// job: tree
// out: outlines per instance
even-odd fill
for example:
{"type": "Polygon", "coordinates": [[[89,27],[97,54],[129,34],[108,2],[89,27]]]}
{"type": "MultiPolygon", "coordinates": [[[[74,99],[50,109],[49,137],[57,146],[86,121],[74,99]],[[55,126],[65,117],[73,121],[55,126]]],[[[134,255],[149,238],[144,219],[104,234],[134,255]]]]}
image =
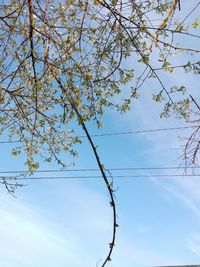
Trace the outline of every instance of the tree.
{"type": "MultiPolygon", "coordinates": [[[[157,90],[152,92],[153,98],[156,102],[164,101],[164,108],[161,116],[168,116],[173,113],[188,120],[190,113],[189,105],[192,98],[181,96],[186,90],[185,86],[166,88],[159,71],[172,73],[175,68],[180,67],[184,68],[186,72],[200,73],[200,62],[193,62],[187,61],[179,66],[170,65],[174,55],[186,53],[188,55],[199,53],[198,49],[176,44],[176,40],[183,36],[190,38],[199,38],[199,36],[191,32],[191,26],[185,24],[186,18],[178,20],[175,16],[181,8],[181,2],[177,0],[134,1],[110,0],[74,0],[59,1],[49,0],[44,1],[38,0],[13,0],[5,5],[0,5],[0,44],[1,48],[0,71],[1,86],[0,97],[1,111],[0,120],[1,124],[0,133],[8,133],[10,139],[17,137],[22,144],[13,150],[12,155],[19,155],[23,149],[27,156],[26,164],[31,174],[40,166],[35,158],[41,151],[48,163],[54,160],[64,168],[66,167],[59,157],[60,153],[64,151],[76,156],[77,152],[73,149],[73,145],[82,142],[72,129],[69,129],[71,121],[77,121],[85,132],[90,143],[110,196],[110,202],[113,212],[113,231],[108,254],[103,262],[102,267],[110,260],[115,241],[116,229],[118,225],[116,219],[116,210],[114,198],[114,190],[108,178],[86,125],[89,121],[94,120],[99,128],[101,124],[101,119],[106,109],[111,108],[124,112],[130,109],[131,102],[139,96],[138,92],[149,78],[155,80],[157,90]],[[159,26],[154,24],[155,19],[160,21],[159,26]],[[117,94],[119,101],[114,98],[117,94]]],[[[3,178],[2,182],[11,193],[14,187],[21,185],[3,178]]],[[[192,29],[197,29],[200,21],[194,20],[192,29]]],[[[199,143],[196,150],[199,151],[199,143]]]]}

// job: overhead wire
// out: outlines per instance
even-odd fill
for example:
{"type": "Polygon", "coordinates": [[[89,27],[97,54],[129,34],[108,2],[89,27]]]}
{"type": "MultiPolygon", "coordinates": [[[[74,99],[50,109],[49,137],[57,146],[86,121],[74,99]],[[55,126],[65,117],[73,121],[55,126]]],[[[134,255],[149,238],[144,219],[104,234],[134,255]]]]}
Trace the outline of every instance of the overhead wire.
{"type": "MultiPolygon", "coordinates": [[[[4,177],[0,177],[0,180],[14,181],[21,180],[57,180],[76,179],[100,179],[103,177],[99,175],[97,176],[91,176],[87,175],[89,176],[64,176],[58,177],[60,176],[42,177],[4,177]]],[[[155,177],[159,178],[170,177],[200,177],[200,174],[159,174],[151,174],[147,175],[117,175],[112,178],[151,178],[155,177]]]]}
{"type": "MultiPolygon", "coordinates": [[[[138,134],[154,132],[171,131],[176,130],[180,130],[196,128],[200,127],[198,126],[182,126],[184,127],[179,127],[161,128],[153,129],[141,130],[131,131],[119,132],[103,133],[95,134],[91,134],[91,137],[97,137],[114,136],[127,135],[134,134],[138,134]]],[[[21,141],[19,140],[9,140],[5,141],[0,141],[0,144],[8,144],[17,143],[21,143],[21,141]]],[[[83,135],[78,135],[79,138],[84,138],[87,136],[83,135]]]]}
{"type": "MultiPolygon", "coordinates": [[[[165,167],[127,167],[109,168],[105,168],[108,169],[110,171],[130,171],[149,170],[178,170],[195,169],[199,169],[200,167],[200,166],[190,167],[191,166],[186,167],[176,166],[167,166],[165,167]]],[[[99,169],[97,168],[80,168],[78,169],[49,169],[37,170],[33,172],[36,173],[55,173],[72,172],[92,172],[99,171],[99,169]]],[[[10,171],[6,170],[5,171],[1,170],[0,173],[1,174],[24,174],[30,172],[27,170],[14,170],[10,171]]]]}

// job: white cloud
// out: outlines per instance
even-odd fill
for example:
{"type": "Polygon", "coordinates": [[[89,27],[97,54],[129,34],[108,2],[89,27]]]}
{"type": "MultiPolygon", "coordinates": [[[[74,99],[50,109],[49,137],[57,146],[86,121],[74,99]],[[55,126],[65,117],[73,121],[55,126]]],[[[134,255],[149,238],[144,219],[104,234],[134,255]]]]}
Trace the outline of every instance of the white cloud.
{"type": "Polygon", "coordinates": [[[135,238],[130,236],[130,232],[129,234],[127,230],[127,233],[119,233],[118,243],[115,249],[113,257],[113,263],[112,261],[110,267],[131,266],[141,266],[139,267],[145,266],[143,267],[150,266],[159,266],[164,265],[177,264],[181,261],[179,257],[174,255],[168,255],[166,252],[162,253],[159,251],[149,247],[148,244],[145,245],[133,239],[135,238]]]}
{"type": "MultiPolygon", "coordinates": [[[[51,267],[56,266],[62,267],[63,266],[77,267],[85,265],[90,266],[94,266],[99,257],[105,255],[105,248],[108,242],[107,240],[110,236],[110,229],[109,208],[107,209],[106,203],[101,195],[83,186],[69,186],[67,195],[59,191],[61,197],[64,202],[61,202],[61,209],[66,206],[63,214],[59,214],[60,210],[57,212],[55,207],[50,211],[58,216],[63,216],[63,221],[56,220],[52,220],[53,216],[46,211],[43,215],[42,208],[25,202],[18,199],[14,199],[9,196],[1,195],[0,202],[1,202],[0,217],[0,265],[6,267],[14,266],[17,267],[38,267],[42,265],[51,267]]],[[[58,200],[60,201],[59,196],[57,191],[58,200]]],[[[45,190],[43,196],[45,199],[45,190]]],[[[56,198],[53,200],[56,202],[56,198]]]]}
{"type": "MultiPolygon", "coordinates": [[[[70,183],[66,185],[68,192],[64,186],[55,186],[54,190],[51,194],[52,187],[47,188],[48,193],[44,191],[44,198],[51,195],[54,202],[58,201],[61,205],[60,209],[63,210],[63,220],[53,220],[51,214],[47,212],[43,213],[43,209],[36,205],[30,204],[30,200],[26,203],[21,200],[12,198],[1,195],[0,200],[1,204],[0,215],[0,265],[6,267],[14,266],[17,267],[40,267],[41,265],[50,267],[59,266],[81,267],[86,266],[90,267],[94,266],[99,259],[104,258],[107,252],[110,235],[110,208],[107,204],[106,197],[92,189],[77,183],[70,183]],[[60,191],[57,191],[59,187],[60,191]]],[[[153,249],[138,243],[126,228],[126,225],[120,224],[117,234],[117,240],[112,262],[110,263],[110,267],[131,266],[149,266],[169,262],[168,258],[153,249]]],[[[55,202],[55,206],[51,210],[57,217],[61,210],[56,211],[57,207],[55,202]]],[[[143,232],[148,231],[147,227],[142,226],[137,229],[143,232]]],[[[177,262],[174,258],[172,262],[177,262]]]]}
{"type": "Polygon", "coordinates": [[[187,244],[187,248],[199,257],[200,257],[200,234],[198,233],[193,233],[188,239],[187,244]]]}
{"type": "Polygon", "coordinates": [[[18,200],[18,204],[14,203],[15,199],[3,202],[1,197],[1,203],[0,218],[1,216],[0,225],[0,262],[1,266],[28,266],[32,267],[41,266],[41,262],[49,266],[56,266],[54,265],[64,266],[64,263],[73,264],[78,263],[77,253],[78,253],[75,241],[76,238],[72,239],[70,234],[65,230],[62,235],[56,233],[55,228],[51,227],[48,218],[42,218],[42,215],[38,214],[33,214],[32,210],[24,203],[20,203],[18,200]]]}
{"type": "Polygon", "coordinates": [[[151,178],[154,183],[160,186],[161,189],[165,189],[163,190],[169,194],[169,195],[174,197],[179,200],[179,202],[183,204],[183,205],[191,210],[196,216],[200,218],[200,184],[199,177],[185,177],[185,179],[183,175],[182,179],[181,177],[178,178],[174,177],[171,181],[165,182],[153,177],[151,178]]]}

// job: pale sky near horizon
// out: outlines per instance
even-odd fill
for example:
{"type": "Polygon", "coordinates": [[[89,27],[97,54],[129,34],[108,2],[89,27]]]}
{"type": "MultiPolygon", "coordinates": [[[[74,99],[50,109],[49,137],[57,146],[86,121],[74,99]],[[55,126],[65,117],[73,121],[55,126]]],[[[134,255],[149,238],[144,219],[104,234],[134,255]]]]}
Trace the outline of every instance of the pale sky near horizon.
{"type": "MultiPolygon", "coordinates": [[[[70,179],[68,180],[48,180],[28,181],[27,185],[17,190],[15,199],[9,195],[4,188],[0,185],[0,267],[89,267],[96,266],[105,257],[111,237],[112,212],[110,208],[108,195],[101,179],[70,179]]],[[[143,175],[148,176],[143,178],[114,178],[114,181],[119,228],[117,232],[116,246],[111,261],[107,266],[114,267],[144,267],[160,265],[193,264],[200,264],[200,177],[158,177],[154,175],[171,174],[185,174],[183,169],[169,170],[112,171],[112,175],[143,175]]],[[[115,136],[94,137],[102,162],[106,168],[135,167],[154,167],[183,166],[181,145],[185,144],[183,138],[191,134],[191,129],[184,130],[153,132],[115,136]]],[[[93,124],[88,125],[91,133],[123,132],[140,130],[188,126],[184,121],[173,117],[160,119],[161,104],[157,104],[152,101],[151,93],[147,85],[140,94],[140,98],[133,103],[131,111],[126,114],[120,114],[113,111],[107,111],[104,118],[104,127],[98,132],[93,124]]],[[[178,70],[174,74],[164,77],[166,83],[179,85],[186,84],[189,91],[200,102],[199,76],[186,75],[184,71],[178,70]]],[[[24,158],[13,158],[10,154],[13,145],[0,144],[0,171],[24,170],[24,158]]],[[[84,168],[96,168],[97,166],[87,140],[83,139],[83,144],[76,147],[80,156],[74,159],[75,169],[84,168]]],[[[49,174],[49,176],[98,175],[98,172],[77,172],[69,173],[49,174]]],[[[41,162],[41,169],[59,169],[55,164],[47,165],[41,162]]],[[[191,8],[199,1],[192,0],[191,8]]],[[[0,140],[5,140],[7,136],[3,136],[0,140]]],[[[37,175],[48,177],[48,174],[37,175]]],[[[181,1],[183,9],[185,3],[181,1]]],[[[195,173],[200,174],[198,168],[195,173]]],[[[195,44],[200,47],[199,41],[195,44]]],[[[190,4],[186,3],[189,9],[190,4]]],[[[81,130],[77,130],[82,134],[81,130]]]]}

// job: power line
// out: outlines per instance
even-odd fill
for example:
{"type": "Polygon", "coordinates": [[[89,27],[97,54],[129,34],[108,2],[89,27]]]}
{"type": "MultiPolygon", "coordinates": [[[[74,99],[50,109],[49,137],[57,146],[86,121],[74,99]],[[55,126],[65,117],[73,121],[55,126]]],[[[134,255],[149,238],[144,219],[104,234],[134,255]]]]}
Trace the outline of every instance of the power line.
{"type": "MultiPolygon", "coordinates": [[[[105,168],[108,169],[110,171],[128,171],[147,170],[176,170],[185,169],[183,170],[190,169],[199,169],[200,167],[198,166],[192,167],[188,167],[170,166],[172,167],[169,166],[165,167],[129,167],[111,168],[105,168]]],[[[99,171],[99,169],[97,168],[79,168],[81,169],[77,169],[59,170],[61,169],[55,170],[50,169],[44,170],[37,170],[33,173],[51,173],[70,172],[92,172],[99,171]]],[[[0,171],[0,174],[19,174],[17,173],[24,174],[29,172],[25,170],[17,170],[9,171],[5,170],[7,171],[0,171]]]]}
{"type": "MultiPolygon", "coordinates": [[[[103,177],[101,176],[60,176],[62,177],[55,176],[51,176],[53,177],[0,177],[0,180],[8,181],[27,180],[58,180],[75,179],[100,179],[103,177]]],[[[200,174],[178,174],[160,174],[162,175],[155,174],[156,175],[152,174],[148,175],[118,175],[113,177],[116,178],[151,178],[155,177],[159,178],[170,177],[200,177],[200,174]]]]}
{"type": "MultiPolygon", "coordinates": [[[[153,129],[141,130],[132,131],[122,132],[113,132],[109,133],[95,134],[91,134],[91,137],[97,137],[114,136],[124,135],[135,134],[139,134],[153,132],[171,131],[176,130],[181,130],[194,128],[198,128],[200,126],[186,126],[182,127],[178,127],[162,128],[153,129]]],[[[14,140],[10,141],[9,140],[5,141],[0,141],[0,144],[20,143],[22,141],[18,140],[14,140]]],[[[85,138],[87,136],[83,135],[80,135],[77,137],[81,138],[85,138]]]]}
{"type": "MultiPolygon", "coordinates": [[[[90,135],[93,137],[111,136],[123,135],[136,134],[137,134],[153,132],[169,131],[174,130],[180,130],[192,128],[196,128],[199,126],[186,126],[184,127],[179,127],[163,128],[154,129],[142,130],[133,131],[123,132],[117,132],[101,134],[96,134],[90,135]]],[[[82,137],[86,137],[84,136],[79,136],[82,137]]]]}

